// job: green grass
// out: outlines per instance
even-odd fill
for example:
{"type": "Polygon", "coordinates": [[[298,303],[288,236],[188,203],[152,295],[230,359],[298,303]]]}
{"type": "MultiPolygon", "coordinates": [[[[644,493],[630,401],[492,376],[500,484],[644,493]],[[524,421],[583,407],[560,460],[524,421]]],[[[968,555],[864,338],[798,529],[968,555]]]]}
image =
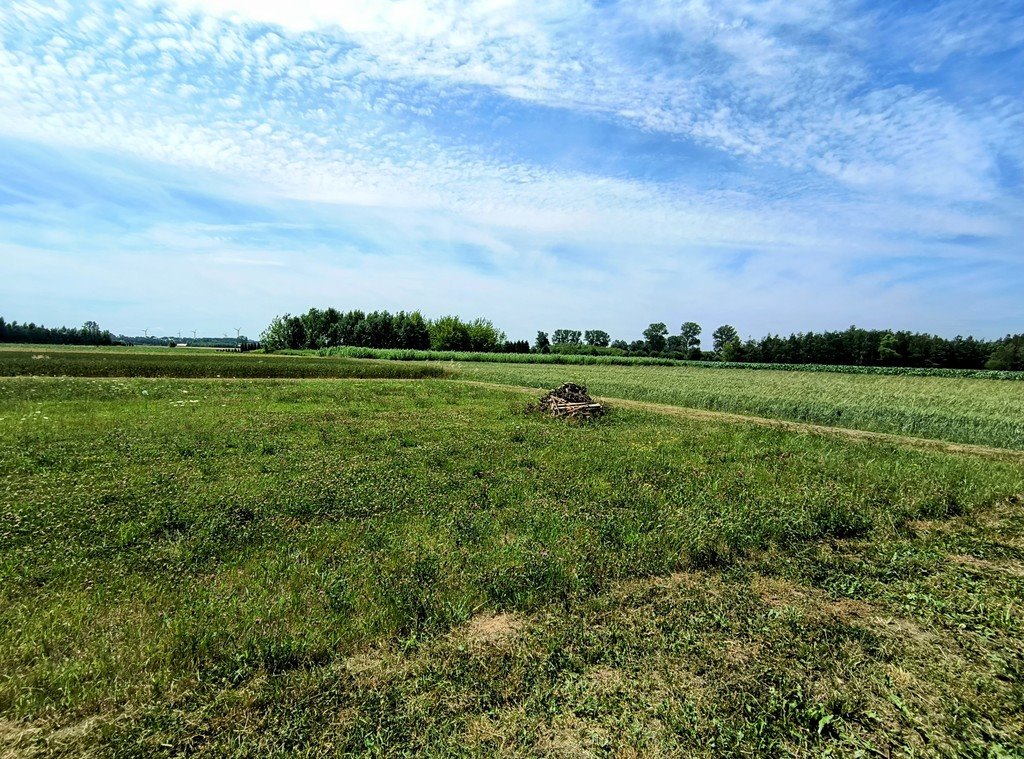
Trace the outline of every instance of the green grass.
{"type": "Polygon", "coordinates": [[[122,348],[80,349],[61,346],[42,346],[27,350],[7,348],[0,351],[0,376],[155,377],[208,378],[367,378],[414,379],[445,376],[447,370],[435,365],[418,365],[338,359],[325,360],[314,357],[277,356],[260,353],[239,354],[199,349],[122,348]]]}
{"type": "Polygon", "coordinates": [[[990,380],[935,377],[855,375],[722,369],[713,371],[691,367],[560,366],[466,362],[449,365],[463,379],[549,389],[569,380],[586,385],[594,395],[721,411],[995,447],[1024,449],[1024,413],[1018,384],[990,380]]]}
{"type": "Polygon", "coordinates": [[[879,752],[992,756],[1020,751],[1024,634],[1016,601],[1024,590],[1024,519],[1008,499],[1024,492],[1024,471],[1014,463],[730,423],[701,422],[619,408],[596,424],[574,425],[526,413],[521,393],[451,382],[20,378],[0,382],[0,739],[25,754],[226,755],[611,753],[691,755],[879,752]]]}
{"type": "Polygon", "coordinates": [[[279,352],[296,355],[313,355],[400,361],[430,361],[611,366],[683,366],[730,370],[741,369],[759,371],[791,371],[814,373],[860,374],[882,376],[905,376],[967,378],[978,378],[1017,381],[1024,380],[1024,372],[995,370],[862,366],[852,365],[761,363],[685,360],[658,357],[548,353],[488,353],[484,352],[365,348],[361,347],[334,347],[318,350],[291,350],[279,352]]]}
{"type": "Polygon", "coordinates": [[[1016,383],[977,378],[846,374],[718,368],[712,370],[695,366],[602,365],[463,362],[414,362],[290,355],[238,354],[153,348],[143,350],[116,348],[86,350],[62,347],[54,349],[0,350],[0,376],[23,375],[55,376],[276,378],[417,378],[455,375],[463,379],[544,389],[572,380],[588,386],[597,395],[949,441],[1022,450],[1024,446],[1024,419],[1016,383]]]}

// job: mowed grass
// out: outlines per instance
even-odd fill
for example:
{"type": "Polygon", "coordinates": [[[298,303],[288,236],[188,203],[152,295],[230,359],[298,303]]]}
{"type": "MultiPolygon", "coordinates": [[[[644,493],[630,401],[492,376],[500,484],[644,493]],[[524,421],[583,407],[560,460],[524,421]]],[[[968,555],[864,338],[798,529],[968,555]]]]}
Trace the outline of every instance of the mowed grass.
{"type": "Polygon", "coordinates": [[[155,377],[202,378],[374,378],[411,379],[446,376],[445,368],[437,365],[413,364],[294,356],[278,356],[257,352],[241,354],[198,349],[124,348],[81,349],[62,346],[41,346],[29,349],[0,348],[0,376],[155,377]]]}
{"type": "Polygon", "coordinates": [[[825,425],[1013,449],[1024,450],[1024,393],[1017,382],[970,378],[859,375],[736,369],[707,369],[696,367],[594,366],[555,366],[531,364],[453,363],[462,379],[549,389],[569,380],[586,385],[594,395],[721,411],[825,425]]]}
{"type": "Polygon", "coordinates": [[[1024,750],[1021,594],[1024,590],[1024,521],[1014,500],[1024,489],[1020,464],[736,424],[700,422],[620,408],[597,424],[575,425],[524,413],[522,393],[450,382],[14,378],[0,381],[0,734],[16,754],[211,755],[607,754],[670,755],[877,753],[1008,755],[1024,750]]]}

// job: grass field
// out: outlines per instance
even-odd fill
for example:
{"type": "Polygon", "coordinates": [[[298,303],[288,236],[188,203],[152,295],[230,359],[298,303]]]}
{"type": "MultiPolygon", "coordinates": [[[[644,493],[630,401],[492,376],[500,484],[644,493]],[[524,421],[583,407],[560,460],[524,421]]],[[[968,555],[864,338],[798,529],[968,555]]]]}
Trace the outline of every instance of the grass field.
{"type": "Polygon", "coordinates": [[[332,347],[315,351],[307,349],[280,351],[292,355],[307,355],[399,361],[428,361],[521,364],[620,366],[682,366],[709,369],[759,371],[790,371],[809,373],[863,374],[881,376],[907,376],[994,379],[1012,381],[1024,381],[1024,372],[1014,371],[970,369],[922,368],[909,367],[820,364],[798,364],[681,360],[668,358],[620,355],[596,355],[561,353],[499,353],[351,347],[332,347]]]}
{"type": "Polygon", "coordinates": [[[696,367],[556,366],[532,364],[490,364],[476,362],[448,364],[463,379],[547,389],[568,380],[586,385],[594,395],[722,411],[826,425],[1024,450],[1024,393],[1018,383],[972,378],[861,375],[717,369],[709,370],[696,367]]]}
{"type": "MultiPolygon", "coordinates": [[[[445,378],[416,381],[38,377],[0,378],[0,755],[461,755],[640,756],[803,755],[1012,756],[1024,753],[1024,512],[1024,468],[1019,461],[953,453],[612,405],[610,416],[578,426],[526,413],[523,392],[445,378]]],[[[610,374],[583,378],[601,393],[682,402],[678,369],[595,368],[610,374]]],[[[986,401],[958,399],[959,386],[914,381],[886,401],[932,397],[949,409],[966,403],[980,426],[986,401]]],[[[512,384],[549,383],[546,375],[501,375],[508,367],[473,366],[493,373],[457,376],[512,384]]]]}

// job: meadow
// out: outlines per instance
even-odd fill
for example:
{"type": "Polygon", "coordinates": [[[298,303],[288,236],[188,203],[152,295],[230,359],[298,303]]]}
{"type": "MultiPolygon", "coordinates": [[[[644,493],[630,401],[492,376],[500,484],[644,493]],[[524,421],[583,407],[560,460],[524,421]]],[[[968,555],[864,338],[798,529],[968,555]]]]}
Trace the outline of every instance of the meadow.
{"type": "Polygon", "coordinates": [[[691,408],[704,409],[901,435],[1024,450],[1024,390],[1015,382],[970,378],[745,370],[675,367],[515,364],[456,363],[446,365],[462,379],[541,389],[571,381],[586,385],[594,395],[691,408]]]}
{"type": "MultiPolygon", "coordinates": [[[[1012,756],[1024,752],[1024,513],[1024,468],[1018,455],[982,456],[710,418],[692,418],[619,403],[597,423],[573,424],[525,412],[529,393],[479,382],[558,384],[545,375],[504,375],[505,365],[475,375],[459,364],[444,378],[380,375],[398,364],[359,362],[372,379],[203,378],[221,356],[194,356],[190,377],[9,376],[0,382],[0,753],[29,756],[548,755],[552,756],[893,755],[1012,756]]],[[[675,368],[594,367],[610,374],[583,378],[601,394],[644,397],[661,383],[662,403],[683,402],[675,368]]],[[[283,366],[305,361],[346,367],[340,359],[271,357],[283,366]]],[[[957,406],[939,386],[918,391],[957,406]]]]}

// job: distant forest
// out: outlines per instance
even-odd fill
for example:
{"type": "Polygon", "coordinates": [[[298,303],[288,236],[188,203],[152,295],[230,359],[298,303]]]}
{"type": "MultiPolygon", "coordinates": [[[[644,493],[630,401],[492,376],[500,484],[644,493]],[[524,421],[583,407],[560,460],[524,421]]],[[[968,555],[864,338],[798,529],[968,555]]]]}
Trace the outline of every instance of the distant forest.
{"type": "MultiPolygon", "coordinates": [[[[165,346],[182,338],[147,336],[127,337],[122,335],[116,336],[106,330],[101,330],[96,321],[88,321],[80,328],[63,327],[49,328],[31,323],[8,322],[0,316],[0,343],[56,344],[77,345],[118,345],[123,344],[165,346]]],[[[189,346],[234,347],[241,343],[247,343],[249,339],[244,336],[232,339],[226,335],[222,338],[202,337],[188,339],[189,346]]]]}
{"type": "Polygon", "coordinates": [[[8,322],[0,316],[0,343],[70,344],[75,345],[111,345],[116,341],[109,331],[101,330],[96,322],[88,321],[80,328],[72,328],[66,327],[50,328],[32,323],[20,324],[16,321],[8,322]]]}
{"type": "Polygon", "coordinates": [[[417,311],[392,314],[387,311],[362,312],[312,308],[306,314],[277,316],[261,336],[261,344],[268,349],[319,349],[340,346],[423,350],[651,356],[678,359],[745,362],[970,369],[1024,370],[1024,334],[1012,335],[996,340],[979,340],[972,337],[944,338],[930,334],[887,330],[864,330],[854,326],[842,331],[811,332],[742,340],[734,327],[725,324],[713,330],[709,347],[702,345],[703,328],[695,322],[684,322],[673,335],[665,323],[652,323],[636,341],[615,340],[604,330],[557,329],[551,332],[539,331],[532,345],[527,340],[511,341],[487,319],[462,320],[452,315],[428,320],[417,311]]]}
{"type": "Polygon", "coordinates": [[[713,330],[710,351],[703,348],[700,338],[703,329],[695,322],[685,322],[677,335],[670,335],[664,323],[651,324],[640,339],[627,343],[621,340],[606,341],[606,333],[591,331],[555,330],[549,341],[547,333],[538,333],[537,343],[542,351],[569,353],[615,353],[621,355],[654,356],[681,359],[758,363],[807,364],[965,369],[1024,370],[1024,334],[1008,335],[997,340],[979,340],[972,337],[945,338],[925,333],[885,330],[867,330],[852,326],[846,330],[798,333],[783,337],[776,334],[757,339],[742,340],[734,327],[725,324],[713,330]]]}
{"type": "MultiPolygon", "coordinates": [[[[658,357],[689,360],[771,363],[965,369],[1024,370],[1024,334],[1013,334],[992,341],[959,336],[949,339],[925,333],[887,330],[865,330],[854,326],[842,331],[809,332],[742,340],[737,330],[728,324],[713,330],[709,346],[702,343],[703,328],[695,322],[683,322],[674,335],[664,323],[651,323],[635,341],[615,340],[604,330],[557,329],[551,332],[539,331],[532,344],[525,340],[510,341],[490,320],[479,318],[466,321],[451,315],[429,320],[418,311],[391,313],[387,311],[362,312],[312,308],[304,314],[277,316],[261,335],[260,342],[266,350],[327,348],[337,346],[452,351],[583,354],[658,357]]],[[[79,328],[64,327],[50,328],[32,323],[9,322],[0,316],[0,343],[111,345],[124,341],[90,320],[79,328]]],[[[224,342],[213,338],[200,338],[192,344],[224,342]]],[[[167,339],[149,338],[144,342],[161,343],[167,339]]]]}

